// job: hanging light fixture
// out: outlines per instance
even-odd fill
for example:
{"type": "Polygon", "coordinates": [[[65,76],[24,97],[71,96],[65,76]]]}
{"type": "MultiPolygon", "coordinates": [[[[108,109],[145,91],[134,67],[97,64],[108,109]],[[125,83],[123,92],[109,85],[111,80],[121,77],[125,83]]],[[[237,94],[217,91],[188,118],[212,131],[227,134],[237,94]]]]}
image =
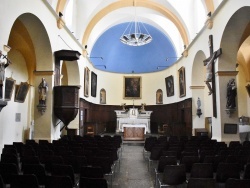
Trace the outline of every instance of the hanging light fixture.
{"type": "Polygon", "coordinates": [[[134,23],[132,22],[130,22],[124,32],[120,38],[120,41],[125,44],[127,45],[134,46],[141,46],[149,43],[152,41],[152,37],[149,33],[145,26],[142,22],[137,22],[136,13],[136,9],[135,2],[134,0],[133,5],[135,8],[135,18],[134,23]]]}

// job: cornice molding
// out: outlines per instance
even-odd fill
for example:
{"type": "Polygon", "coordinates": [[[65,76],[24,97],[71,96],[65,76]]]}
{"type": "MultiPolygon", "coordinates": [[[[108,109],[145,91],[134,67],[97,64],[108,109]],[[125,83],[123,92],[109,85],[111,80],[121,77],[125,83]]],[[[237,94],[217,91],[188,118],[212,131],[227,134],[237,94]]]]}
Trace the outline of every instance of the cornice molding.
{"type": "Polygon", "coordinates": [[[50,75],[48,76],[54,75],[54,71],[34,71],[34,74],[37,75],[50,75]]]}
{"type": "Polygon", "coordinates": [[[190,89],[204,89],[206,87],[204,86],[190,86],[190,89]]]}
{"type": "Polygon", "coordinates": [[[236,76],[238,73],[238,71],[217,71],[215,74],[219,76],[236,76]]]}

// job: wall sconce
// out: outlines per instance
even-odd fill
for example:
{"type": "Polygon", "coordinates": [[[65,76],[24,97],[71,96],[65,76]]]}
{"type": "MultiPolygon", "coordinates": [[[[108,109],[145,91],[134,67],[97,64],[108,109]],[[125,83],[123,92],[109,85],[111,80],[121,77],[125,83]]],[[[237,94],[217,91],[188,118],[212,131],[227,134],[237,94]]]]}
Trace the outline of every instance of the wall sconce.
{"type": "Polygon", "coordinates": [[[249,125],[249,117],[242,116],[240,117],[239,118],[239,125],[249,125]]]}
{"type": "Polygon", "coordinates": [[[197,113],[196,114],[198,115],[199,119],[202,114],[200,107],[201,107],[201,102],[199,97],[198,96],[197,103],[197,113]]]}
{"type": "Polygon", "coordinates": [[[57,26],[60,30],[61,29],[65,26],[65,23],[62,17],[63,17],[63,15],[60,11],[58,15],[59,17],[57,21],[57,26]]]}

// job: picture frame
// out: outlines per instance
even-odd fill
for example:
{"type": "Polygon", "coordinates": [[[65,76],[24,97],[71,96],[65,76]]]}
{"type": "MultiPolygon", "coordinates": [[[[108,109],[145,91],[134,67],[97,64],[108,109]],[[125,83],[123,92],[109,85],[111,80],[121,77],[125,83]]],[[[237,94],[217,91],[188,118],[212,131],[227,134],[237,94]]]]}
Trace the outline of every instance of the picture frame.
{"type": "Polygon", "coordinates": [[[8,77],[10,78],[6,78],[5,83],[5,101],[10,101],[12,96],[13,91],[15,87],[16,80],[12,79],[14,78],[8,77]]]}
{"type": "Polygon", "coordinates": [[[15,88],[15,97],[14,101],[16,102],[23,103],[25,101],[27,94],[29,90],[30,85],[26,82],[21,82],[21,84],[20,85],[16,85],[15,88]]]}
{"type": "Polygon", "coordinates": [[[90,75],[90,71],[88,67],[85,67],[84,72],[84,96],[87,97],[89,96],[89,83],[90,77],[89,79],[90,75]]]}
{"type": "Polygon", "coordinates": [[[141,94],[142,96],[141,92],[142,84],[141,86],[142,80],[140,76],[124,76],[124,87],[123,98],[126,99],[141,99],[141,94]]]}
{"type": "Polygon", "coordinates": [[[106,91],[103,87],[100,91],[100,104],[106,104],[106,91]]]}
{"type": "Polygon", "coordinates": [[[181,67],[178,71],[179,75],[179,96],[182,97],[186,96],[186,89],[185,74],[185,67],[181,67]]]}
{"type": "Polygon", "coordinates": [[[167,97],[175,96],[174,95],[174,80],[172,75],[167,77],[166,76],[165,81],[166,87],[167,97]]]}
{"type": "Polygon", "coordinates": [[[92,97],[96,97],[97,83],[97,76],[92,70],[91,75],[91,95],[92,97]]]}
{"type": "Polygon", "coordinates": [[[156,92],[156,104],[163,104],[163,93],[161,89],[158,89],[156,92]]]}
{"type": "Polygon", "coordinates": [[[245,86],[249,97],[250,97],[250,84],[249,84],[245,86]]]}

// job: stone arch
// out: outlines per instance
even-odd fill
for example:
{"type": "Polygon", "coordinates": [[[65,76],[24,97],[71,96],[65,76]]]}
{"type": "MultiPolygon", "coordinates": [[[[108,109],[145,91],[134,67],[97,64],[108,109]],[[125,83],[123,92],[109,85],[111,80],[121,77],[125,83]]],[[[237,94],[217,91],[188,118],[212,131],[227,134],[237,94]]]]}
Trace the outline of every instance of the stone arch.
{"type": "Polygon", "coordinates": [[[249,100],[247,92],[245,87],[250,81],[250,55],[249,51],[250,33],[250,26],[249,22],[250,12],[250,7],[242,7],[233,14],[229,20],[225,28],[221,41],[221,46],[223,50],[223,55],[219,60],[218,67],[218,71],[238,71],[237,80],[238,100],[240,97],[240,102],[238,107],[239,111],[240,116],[244,111],[249,114],[250,112],[246,110],[249,108],[245,105],[249,103],[245,100],[249,100]]]}
{"type": "MultiPolygon", "coordinates": [[[[246,92],[246,90],[242,91],[243,86],[239,87],[239,85],[247,83],[239,83],[239,81],[242,81],[242,74],[244,74],[244,71],[240,71],[236,67],[237,64],[243,64],[248,61],[238,61],[242,59],[242,54],[250,54],[247,51],[243,52],[240,48],[249,35],[250,33],[249,27],[250,7],[242,7],[236,11],[228,20],[221,37],[220,45],[219,45],[222,49],[222,55],[219,57],[218,62],[215,63],[215,73],[216,91],[217,111],[218,117],[213,119],[213,124],[219,125],[217,130],[213,131],[213,135],[215,139],[220,139],[225,141],[232,140],[239,140],[239,134],[232,135],[228,135],[223,132],[225,123],[229,123],[238,124],[238,117],[242,115],[239,110],[245,105],[241,106],[239,105],[245,104],[246,106],[244,111],[246,116],[249,116],[249,98],[245,96],[239,99],[239,93],[246,92]],[[227,85],[230,79],[234,78],[237,82],[236,85],[238,94],[235,99],[237,103],[237,101],[241,101],[242,104],[236,104],[236,108],[232,109],[227,109],[227,85]]],[[[248,55],[244,56],[247,57],[248,55]]]]}
{"type": "MultiPolygon", "coordinates": [[[[24,135],[24,138],[28,138],[29,133],[24,131],[35,130],[31,125],[38,124],[47,126],[40,126],[38,132],[45,132],[49,134],[43,137],[46,138],[50,138],[51,123],[51,118],[48,118],[44,121],[36,121],[38,113],[37,106],[39,102],[38,97],[37,87],[41,81],[41,77],[46,77],[46,81],[49,82],[50,90],[48,94],[49,97],[47,101],[49,103],[47,111],[51,110],[52,102],[52,90],[51,92],[52,84],[52,77],[54,64],[53,61],[53,56],[52,52],[51,45],[46,29],[41,20],[35,15],[31,13],[24,13],[15,18],[12,25],[8,38],[8,44],[11,48],[10,52],[8,53],[8,57],[13,61],[11,66],[7,70],[13,72],[13,79],[15,79],[17,85],[23,82],[27,82],[31,85],[28,93],[26,96],[25,101],[21,104],[15,101],[9,103],[9,108],[6,108],[6,112],[11,114],[12,112],[8,109],[15,109],[21,112],[22,118],[22,128],[19,129],[23,131],[23,133],[18,135],[24,135]],[[39,72],[39,75],[36,74],[39,72]]],[[[13,134],[15,134],[16,128],[8,127],[8,130],[13,130],[14,128],[13,134]]],[[[23,139],[23,138],[16,138],[19,140],[23,139]]],[[[47,114],[51,116],[51,112],[47,114]]]]}
{"type": "Polygon", "coordinates": [[[195,56],[193,62],[192,70],[192,74],[191,79],[192,77],[191,85],[194,86],[204,86],[205,74],[205,72],[204,71],[200,71],[204,69],[203,60],[207,59],[206,58],[205,53],[202,51],[198,51],[195,56]]]}
{"type": "Polygon", "coordinates": [[[29,65],[27,66],[31,68],[30,73],[35,70],[40,71],[47,71],[53,69],[53,56],[50,41],[45,27],[38,17],[30,13],[26,13],[19,16],[16,20],[11,31],[9,42],[10,46],[21,52],[29,65]],[[39,37],[37,36],[39,32],[39,37]]]}
{"type": "Polygon", "coordinates": [[[239,48],[243,42],[248,37],[250,33],[249,24],[250,11],[250,7],[244,7],[242,8],[241,8],[232,15],[227,24],[224,30],[221,40],[221,45],[220,45],[223,51],[223,54],[219,60],[221,62],[217,64],[218,68],[218,70],[236,70],[237,55],[239,48]]]}
{"type": "MultiPolygon", "coordinates": [[[[191,80],[192,98],[193,98],[192,102],[192,106],[193,122],[193,127],[192,127],[194,130],[198,128],[204,128],[204,123],[206,128],[206,123],[205,118],[213,116],[212,115],[212,108],[211,103],[212,105],[212,99],[208,94],[208,90],[204,81],[205,81],[206,77],[206,69],[203,62],[207,57],[205,55],[204,51],[199,50],[195,55],[194,58],[192,68],[191,76],[191,80]],[[198,103],[198,99],[200,99],[201,107],[200,106],[201,112],[202,114],[199,116],[197,115],[198,103]]],[[[211,132],[209,129],[209,133],[211,132]]]]}

